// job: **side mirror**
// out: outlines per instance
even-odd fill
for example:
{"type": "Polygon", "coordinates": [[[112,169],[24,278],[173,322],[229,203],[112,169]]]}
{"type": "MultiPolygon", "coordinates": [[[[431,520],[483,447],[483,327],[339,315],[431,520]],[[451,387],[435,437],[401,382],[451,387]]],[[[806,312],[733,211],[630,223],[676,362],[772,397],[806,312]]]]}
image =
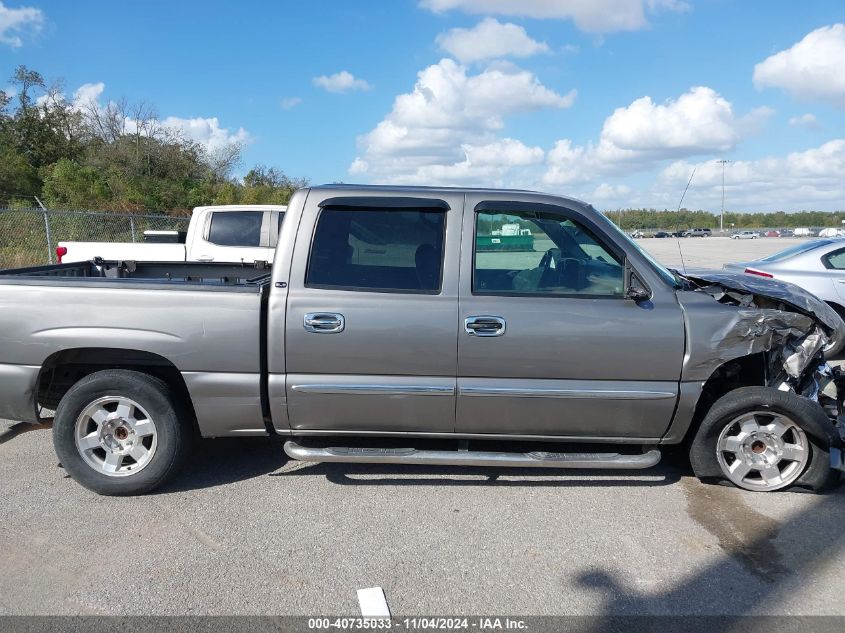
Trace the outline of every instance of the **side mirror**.
{"type": "Polygon", "coordinates": [[[628,287],[625,293],[625,298],[638,302],[645,301],[650,299],[650,295],[649,291],[644,288],[640,286],[633,285],[628,287]]]}

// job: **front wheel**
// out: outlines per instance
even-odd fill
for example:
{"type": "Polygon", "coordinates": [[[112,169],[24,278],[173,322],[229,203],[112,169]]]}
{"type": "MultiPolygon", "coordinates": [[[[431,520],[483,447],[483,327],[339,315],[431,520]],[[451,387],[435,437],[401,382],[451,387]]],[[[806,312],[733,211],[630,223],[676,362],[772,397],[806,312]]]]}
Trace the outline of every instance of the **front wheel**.
{"type": "Polygon", "coordinates": [[[704,481],[726,481],[746,490],[757,491],[774,491],[792,487],[799,487],[819,492],[831,487],[839,480],[839,472],[830,467],[830,447],[839,441],[835,430],[824,411],[817,403],[793,394],[766,387],[745,387],[729,392],[714,404],[697,430],[690,447],[690,459],[695,475],[704,481]]]}
{"type": "Polygon", "coordinates": [[[178,470],[186,455],[190,427],[182,422],[177,412],[176,399],[166,383],[150,375],[126,370],[106,370],[93,373],[76,383],[65,395],[57,407],[53,429],[54,448],[64,468],[72,478],[85,487],[102,495],[134,495],[146,493],[162,484],[178,470]]]}

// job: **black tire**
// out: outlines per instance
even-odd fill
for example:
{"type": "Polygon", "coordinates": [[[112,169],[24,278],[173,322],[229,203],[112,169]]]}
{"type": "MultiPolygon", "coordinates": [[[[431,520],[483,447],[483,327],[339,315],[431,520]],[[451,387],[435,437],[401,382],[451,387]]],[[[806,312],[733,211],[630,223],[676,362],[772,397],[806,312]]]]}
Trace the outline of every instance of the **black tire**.
{"type": "Polygon", "coordinates": [[[817,403],[792,393],[766,387],[743,387],[730,392],[715,402],[696,431],[690,444],[689,457],[695,475],[705,483],[726,483],[734,485],[724,473],[717,457],[717,441],[723,429],[740,415],[754,411],[764,411],[785,415],[803,431],[809,443],[809,459],[799,477],[788,486],[777,489],[822,492],[836,485],[840,479],[840,472],[830,467],[830,448],[841,444],[838,434],[824,411],[817,403]]]}
{"type": "Polygon", "coordinates": [[[104,370],[89,375],[77,382],[62,398],[56,411],[53,428],[53,438],[55,450],[64,469],[79,484],[101,495],[122,496],[143,494],[156,488],[172,477],[182,465],[186,458],[193,430],[179,404],[179,399],[164,381],[147,374],[126,370],[104,370]],[[147,464],[137,472],[118,477],[103,474],[85,461],[75,439],[77,420],[87,407],[99,399],[112,396],[123,397],[133,400],[147,412],[154,425],[156,446],[147,464]]]}

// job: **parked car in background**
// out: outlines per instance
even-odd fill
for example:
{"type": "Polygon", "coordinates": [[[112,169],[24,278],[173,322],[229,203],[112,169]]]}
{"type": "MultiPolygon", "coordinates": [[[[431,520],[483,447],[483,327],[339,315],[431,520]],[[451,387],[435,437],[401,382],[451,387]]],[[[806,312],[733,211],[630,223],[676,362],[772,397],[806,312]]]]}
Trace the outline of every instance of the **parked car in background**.
{"type": "Polygon", "coordinates": [[[788,238],[795,237],[795,234],[793,230],[787,229],[782,229],[784,230],[780,230],[780,237],[784,238],[788,238]]]}
{"type": "Polygon", "coordinates": [[[795,237],[811,237],[812,233],[811,229],[807,228],[796,228],[793,232],[795,237]]]}
{"type": "Polygon", "coordinates": [[[274,264],[85,262],[0,272],[0,418],[38,422],[41,408],[55,411],[52,439],[65,473],[100,494],[138,494],[162,485],[186,459],[194,432],[206,437],[284,437],[287,456],[301,461],[464,466],[645,469],[659,462],[662,445],[684,445],[695,473],[705,481],[725,480],[747,490],[770,491],[791,487],[823,492],[841,478],[839,375],[824,359],[819,346],[845,337],[845,323],[831,307],[798,287],[725,272],[683,275],[663,267],[594,207],[569,198],[512,190],[327,185],[296,191],[280,231],[274,264]],[[531,247],[478,249],[477,245],[515,225],[531,234],[531,247]]]}
{"type": "Polygon", "coordinates": [[[688,237],[688,231],[686,230],[679,230],[671,233],[672,238],[673,237],[680,238],[688,237]]]}
{"type": "Polygon", "coordinates": [[[845,237],[845,229],[835,228],[826,228],[819,231],[818,234],[819,237],[826,238],[845,237]]]}
{"type": "Polygon", "coordinates": [[[763,237],[772,238],[777,238],[781,236],[780,232],[777,230],[768,230],[763,233],[763,237]]]}
{"type": "MultiPolygon", "coordinates": [[[[769,256],[751,261],[726,264],[724,268],[730,271],[740,272],[764,278],[789,282],[807,290],[824,301],[845,319],[845,239],[825,238],[801,243],[769,256]]],[[[838,346],[828,350],[828,355],[837,353],[842,349],[842,341],[838,346]]]]}
{"type": "Polygon", "coordinates": [[[97,257],[108,260],[174,262],[239,262],[272,261],[278,235],[287,206],[279,205],[220,205],[194,208],[187,232],[165,231],[145,231],[145,241],[137,243],[111,242],[86,242],[60,241],[56,249],[57,261],[63,263],[90,261],[97,257]]]}
{"type": "Polygon", "coordinates": [[[711,229],[707,228],[693,228],[687,232],[687,237],[710,237],[712,234],[711,229]]]}
{"type": "Polygon", "coordinates": [[[738,239],[736,240],[745,239],[757,239],[760,235],[755,231],[748,230],[744,230],[735,233],[730,236],[731,239],[738,239]]]}
{"type": "Polygon", "coordinates": [[[668,232],[664,231],[659,231],[654,234],[655,239],[656,238],[668,238],[672,236],[672,234],[668,232]]]}

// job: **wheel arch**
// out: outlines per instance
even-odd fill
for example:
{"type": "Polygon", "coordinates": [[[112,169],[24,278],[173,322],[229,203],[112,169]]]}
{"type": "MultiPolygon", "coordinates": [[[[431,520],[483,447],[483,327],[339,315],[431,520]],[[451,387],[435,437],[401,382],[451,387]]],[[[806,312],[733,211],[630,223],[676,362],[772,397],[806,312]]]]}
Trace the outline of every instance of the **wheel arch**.
{"type": "Polygon", "coordinates": [[[702,383],[695,382],[681,383],[680,395],[675,415],[671,424],[661,441],[662,444],[686,444],[695,433],[709,410],[717,400],[731,391],[742,387],[755,386],[766,386],[766,353],[762,352],[730,359],[726,361],[714,369],[710,376],[702,383]]]}
{"type": "Polygon", "coordinates": [[[54,410],[61,399],[73,385],[83,378],[98,371],[110,369],[123,369],[135,371],[156,377],[165,382],[177,395],[190,414],[192,427],[197,428],[196,416],[189,390],[182,374],[172,361],[160,355],[142,350],[123,348],[91,347],[63,349],[48,356],[42,364],[37,380],[35,393],[36,406],[54,410]]]}

